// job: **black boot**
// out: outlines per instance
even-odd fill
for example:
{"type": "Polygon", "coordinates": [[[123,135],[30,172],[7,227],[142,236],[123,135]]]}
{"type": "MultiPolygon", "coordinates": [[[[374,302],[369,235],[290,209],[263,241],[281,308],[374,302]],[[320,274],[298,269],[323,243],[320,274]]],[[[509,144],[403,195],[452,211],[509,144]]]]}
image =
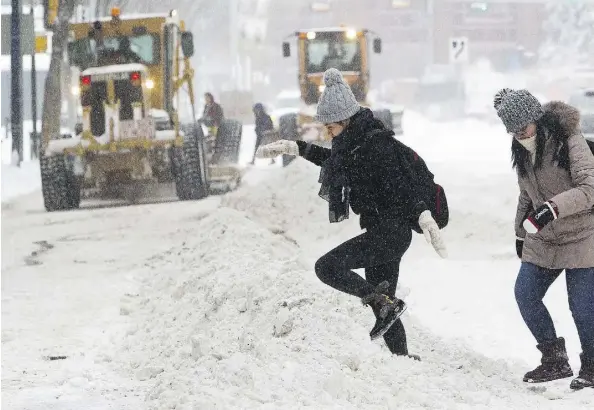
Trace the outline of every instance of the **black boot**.
{"type": "Polygon", "coordinates": [[[584,353],[580,354],[581,364],[581,368],[578,377],[572,380],[570,384],[570,388],[574,390],[578,390],[589,387],[592,388],[594,387],[594,358],[587,358],[584,353]]]}
{"type": "Polygon", "coordinates": [[[396,298],[392,299],[386,295],[389,285],[388,281],[384,281],[377,286],[374,292],[362,298],[362,303],[365,305],[371,305],[372,309],[378,312],[376,322],[370,333],[371,340],[374,340],[384,335],[398,319],[406,309],[406,304],[401,300],[396,298]]]}
{"type": "Polygon", "coordinates": [[[526,373],[523,380],[524,382],[537,383],[546,382],[573,376],[573,372],[569,364],[565,344],[565,339],[561,337],[555,340],[538,344],[537,347],[542,353],[541,364],[535,369],[526,373]]]}

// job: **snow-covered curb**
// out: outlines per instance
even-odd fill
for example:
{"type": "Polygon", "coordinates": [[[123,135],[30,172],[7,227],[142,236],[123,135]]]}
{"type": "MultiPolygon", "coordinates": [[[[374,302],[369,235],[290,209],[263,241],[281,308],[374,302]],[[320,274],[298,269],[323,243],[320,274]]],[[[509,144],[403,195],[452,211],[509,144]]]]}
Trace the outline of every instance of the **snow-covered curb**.
{"type": "Polygon", "coordinates": [[[15,166],[13,165],[3,164],[1,170],[1,199],[3,203],[8,202],[20,196],[35,192],[41,188],[41,179],[39,165],[39,161],[32,161],[28,162],[22,162],[20,167],[15,166]]]}

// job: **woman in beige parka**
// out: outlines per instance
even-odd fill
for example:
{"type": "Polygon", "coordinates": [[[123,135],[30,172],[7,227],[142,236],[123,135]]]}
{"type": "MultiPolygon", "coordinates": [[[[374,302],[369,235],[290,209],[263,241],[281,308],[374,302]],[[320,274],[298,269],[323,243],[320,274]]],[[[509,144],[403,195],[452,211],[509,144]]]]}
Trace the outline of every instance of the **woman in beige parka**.
{"type": "Polygon", "coordinates": [[[551,102],[543,105],[526,90],[502,89],[495,97],[494,106],[507,131],[512,135],[512,163],[517,172],[520,192],[515,223],[517,252],[522,261],[515,287],[515,295],[521,315],[537,342],[537,347],[542,353],[541,365],[524,375],[524,381],[534,383],[549,381],[573,376],[563,338],[557,336],[553,322],[543,300],[548,289],[565,269],[569,304],[582,347],[580,373],[570,384],[571,389],[594,387],[594,156],[579,129],[580,114],[576,109],[562,102],[551,102]]]}

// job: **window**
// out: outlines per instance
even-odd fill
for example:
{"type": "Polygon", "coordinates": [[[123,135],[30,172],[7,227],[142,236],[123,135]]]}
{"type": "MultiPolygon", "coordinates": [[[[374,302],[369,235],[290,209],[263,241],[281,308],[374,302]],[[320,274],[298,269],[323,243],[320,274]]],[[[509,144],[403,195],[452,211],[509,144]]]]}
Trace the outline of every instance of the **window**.
{"type": "Polygon", "coordinates": [[[359,39],[348,40],[345,32],[322,32],[316,34],[315,39],[307,41],[306,54],[306,67],[308,73],[318,73],[323,72],[329,68],[336,68],[341,71],[360,71],[361,67],[361,53],[359,39]]]}
{"type": "Polygon", "coordinates": [[[144,35],[133,36],[105,37],[101,40],[90,38],[79,39],[69,44],[69,52],[71,65],[78,66],[83,70],[89,67],[96,66],[103,66],[116,64],[139,63],[147,65],[152,65],[160,63],[160,43],[158,35],[154,34],[142,34],[144,35]]]}
{"type": "Polygon", "coordinates": [[[155,39],[156,35],[144,34],[146,35],[134,36],[128,36],[105,38],[104,41],[104,48],[113,52],[123,53],[125,58],[129,60],[138,60],[129,62],[137,62],[145,64],[153,64],[158,63],[158,49],[156,53],[155,52],[154,42],[158,43],[158,39],[155,39]]]}

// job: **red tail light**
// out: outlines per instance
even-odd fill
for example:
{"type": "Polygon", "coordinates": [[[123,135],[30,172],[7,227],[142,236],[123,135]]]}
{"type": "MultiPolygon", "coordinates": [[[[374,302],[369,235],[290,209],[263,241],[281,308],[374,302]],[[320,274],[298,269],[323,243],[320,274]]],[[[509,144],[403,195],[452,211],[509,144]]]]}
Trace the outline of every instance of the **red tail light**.
{"type": "Polygon", "coordinates": [[[141,76],[140,72],[132,72],[130,75],[130,80],[133,86],[140,86],[141,84],[141,76]]]}
{"type": "Polygon", "coordinates": [[[85,92],[89,90],[91,86],[91,77],[90,75],[80,76],[80,92],[85,92]]]}

